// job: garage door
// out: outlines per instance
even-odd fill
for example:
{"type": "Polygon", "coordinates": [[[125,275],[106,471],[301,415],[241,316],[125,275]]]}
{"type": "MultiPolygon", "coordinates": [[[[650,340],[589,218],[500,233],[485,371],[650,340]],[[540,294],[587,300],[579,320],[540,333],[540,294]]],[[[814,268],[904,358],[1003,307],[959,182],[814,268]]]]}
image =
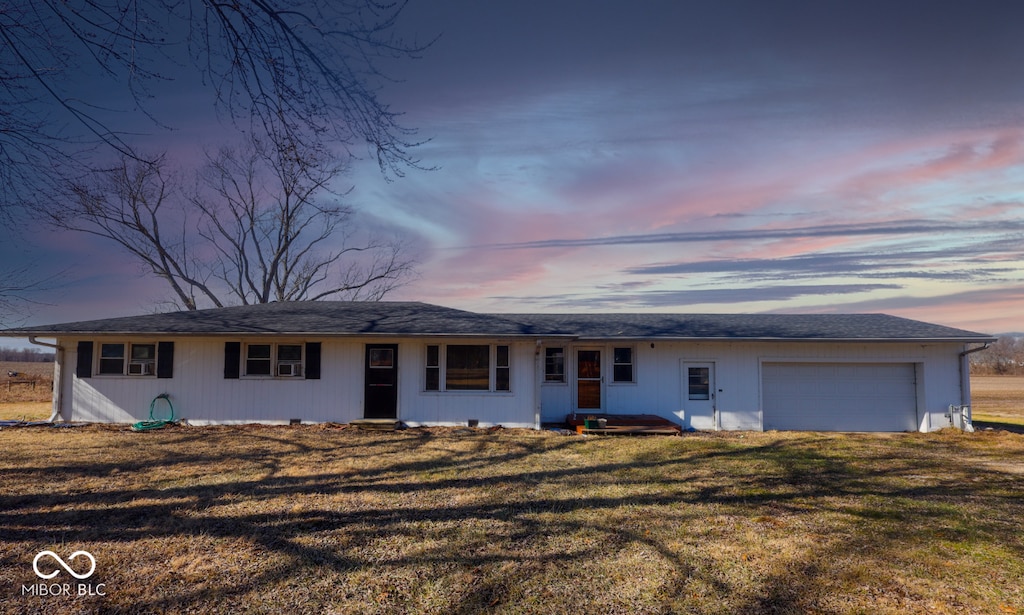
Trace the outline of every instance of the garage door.
{"type": "Polygon", "coordinates": [[[762,389],[763,429],[835,431],[905,431],[918,429],[915,366],[911,363],[764,363],[762,367],[762,389]]]}

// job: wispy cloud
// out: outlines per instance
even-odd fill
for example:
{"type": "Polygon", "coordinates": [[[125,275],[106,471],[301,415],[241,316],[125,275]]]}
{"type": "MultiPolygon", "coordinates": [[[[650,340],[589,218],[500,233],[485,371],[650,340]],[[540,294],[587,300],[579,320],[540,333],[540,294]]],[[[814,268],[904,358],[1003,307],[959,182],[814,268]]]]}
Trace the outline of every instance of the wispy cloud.
{"type": "Polygon", "coordinates": [[[767,228],[732,230],[616,235],[576,239],[556,238],[510,243],[498,243],[482,246],[472,246],[508,250],[671,243],[688,243],[837,237],[913,235],[933,235],[943,233],[1011,232],[1024,231],[1024,220],[988,220],[972,222],[939,222],[920,219],[907,219],[872,223],[832,224],[785,228],[767,228]]]}
{"type": "MultiPolygon", "coordinates": [[[[824,284],[820,285],[777,285],[761,287],[689,289],[675,290],[651,290],[636,292],[621,292],[614,295],[598,295],[587,293],[571,293],[515,299],[520,302],[532,303],[546,310],[557,309],[579,309],[582,305],[589,309],[608,309],[621,310],[625,307],[637,309],[662,308],[689,308],[696,305],[719,304],[737,305],[762,302],[785,301],[808,296],[823,296],[846,295],[883,290],[899,290],[902,286],[894,284],[824,284]]],[[[493,297],[499,299],[508,300],[512,297],[493,297]]]]}

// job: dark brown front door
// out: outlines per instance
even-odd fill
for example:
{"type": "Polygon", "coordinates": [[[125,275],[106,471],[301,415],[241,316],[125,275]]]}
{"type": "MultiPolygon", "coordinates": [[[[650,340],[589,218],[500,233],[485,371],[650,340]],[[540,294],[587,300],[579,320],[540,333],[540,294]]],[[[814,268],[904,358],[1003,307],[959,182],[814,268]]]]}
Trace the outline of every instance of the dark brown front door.
{"type": "Polygon", "coordinates": [[[397,359],[397,345],[374,344],[366,346],[365,397],[364,418],[381,418],[388,419],[397,418],[397,374],[398,370],[397,359]]]}
{"type": "Polygon", "coordinates": [[[601,365],[601,351],[596,349],[582,349],[577,351],[577,408],[582,409],[600,409],[602,405],[601,398],[602,388],[601,365]]]}

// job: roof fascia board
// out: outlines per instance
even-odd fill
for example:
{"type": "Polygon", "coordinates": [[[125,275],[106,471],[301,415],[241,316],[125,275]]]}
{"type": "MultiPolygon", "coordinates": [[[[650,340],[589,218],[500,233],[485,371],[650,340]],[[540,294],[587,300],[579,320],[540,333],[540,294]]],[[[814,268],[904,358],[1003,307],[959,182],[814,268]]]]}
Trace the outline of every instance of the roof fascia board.
{"type": "Polygon", "coordinates": [[[826,342],[849,343],[867,342],[878,343],[978,343],[995,342],[997,338],[988,337],[922,338],[889,337],[873,338],[779,337],[696,337],[657,336],[641,337],[587,336],[578,336],[576,340],[590,342],[612,341],[621,342],[648,342],[665,341],[688,342],[732,342],[736,341],[751,342],[826,342]]]}

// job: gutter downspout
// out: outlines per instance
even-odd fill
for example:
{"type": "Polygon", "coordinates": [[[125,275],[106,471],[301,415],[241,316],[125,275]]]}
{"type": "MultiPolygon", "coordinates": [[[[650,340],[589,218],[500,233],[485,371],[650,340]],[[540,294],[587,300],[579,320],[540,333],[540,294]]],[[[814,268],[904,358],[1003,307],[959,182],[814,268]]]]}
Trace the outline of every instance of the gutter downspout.
{"type": "MultiPolygon", "coordinates": [[[[970,408],[969,402],[970,400],[970,384],[969,361],[966,357],[970,354],[988,349],[992,342],[985,342],[983,346],[967,349],[959,353],[960,362],[959,366],[960,372],[960,404],[961,408],[966,407],[970,408]]],[[[968,422],[972,419],[972,409],[970,409],[967,418],[968,422]]]]}
{"type": "Polygon", "coordinates": [[[535,344],[534,359],[534,374],[533,393],[534,415],[534,427],[537,431],[541,429],[541,385],[543,378],[544,363],[542,357],[542,348],[544,343],[542,339],[537,339],[535,344]]]}
{"type": "Polygon", "coordinates": [[[31,336],[27,339],[32,344],[55,349],[54,377],[53,392],[53,411],[47,422],[53,423],[62,415],[63,389],[64,353],[65,349],[58,344],[54,344],[38,341],[35,336],[31,336]]]}

